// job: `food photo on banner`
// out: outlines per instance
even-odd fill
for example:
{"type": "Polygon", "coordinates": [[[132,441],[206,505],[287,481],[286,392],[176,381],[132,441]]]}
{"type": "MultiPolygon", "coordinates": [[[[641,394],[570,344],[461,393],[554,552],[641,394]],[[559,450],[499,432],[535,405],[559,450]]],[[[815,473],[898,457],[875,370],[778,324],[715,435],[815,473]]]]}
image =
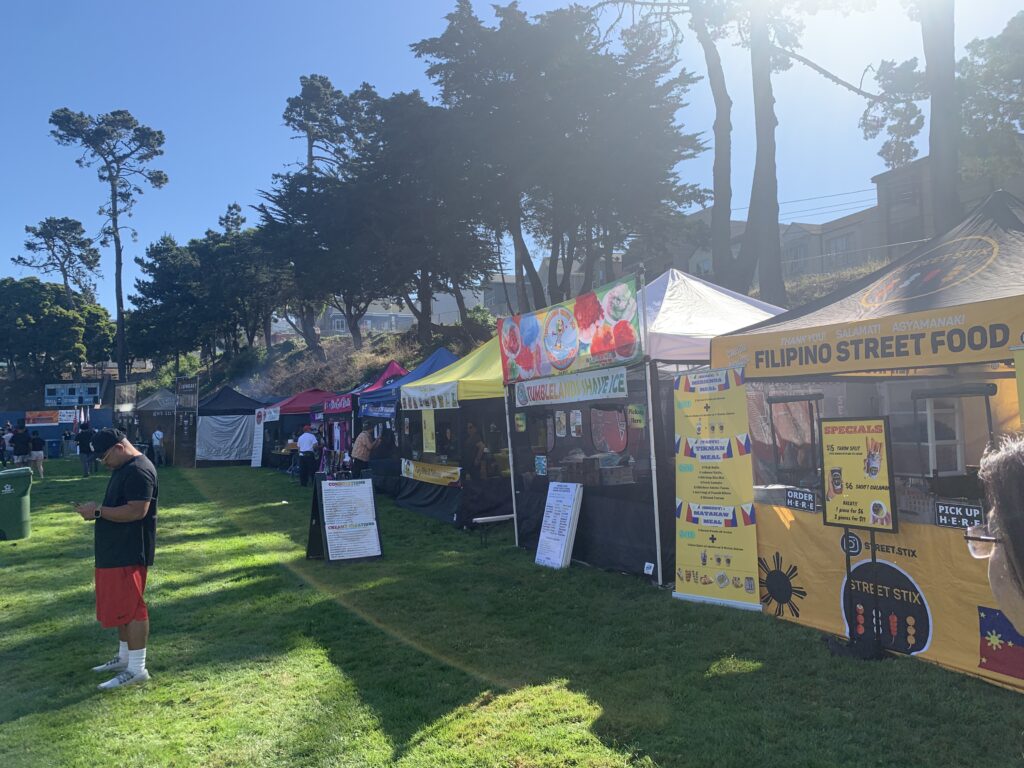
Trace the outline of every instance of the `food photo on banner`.
{"type": "Polygon", "coordinates": [[[1024,332],[1024,203],[997,191],[953,229],[913,249],[876,272],[804,307],[711,341],[713,366],[745,365],[757,529],[759,593],[765,612],[851,640],[872,639],[885,651],[915,656],[1016,689],[1024,689],[1024,656],[1015,650],[1024,631],[1005,617],[987,582],[985,563],[971,558],[963,535],[983,518],[987,507],[977,472],[988,445],[1022,429],[1013,350],[1024,332]]]}

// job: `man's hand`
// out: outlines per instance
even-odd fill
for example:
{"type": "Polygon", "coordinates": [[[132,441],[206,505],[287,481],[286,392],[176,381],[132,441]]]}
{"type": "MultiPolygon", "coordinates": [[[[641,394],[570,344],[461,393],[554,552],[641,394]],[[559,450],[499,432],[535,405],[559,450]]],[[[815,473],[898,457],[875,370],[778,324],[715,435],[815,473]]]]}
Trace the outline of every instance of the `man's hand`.
{"type": "Polygon", "coordinates": [[[96,519],[96,511],[100,505],[95,502],[86,502],[86,503],[76,506],[75,511],[85,520],[92,520],[96,519]]]}

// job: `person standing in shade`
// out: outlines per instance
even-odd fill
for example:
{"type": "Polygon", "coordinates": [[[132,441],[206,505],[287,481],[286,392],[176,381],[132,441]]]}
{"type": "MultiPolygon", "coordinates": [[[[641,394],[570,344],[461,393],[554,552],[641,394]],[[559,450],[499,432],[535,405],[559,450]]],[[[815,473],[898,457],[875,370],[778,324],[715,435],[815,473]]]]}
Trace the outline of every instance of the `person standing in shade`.
{"type": "Polygon", "coordinates": [[[149,632],[149,615],[144,595],[148,572],[154,561],[158,494],[157,472],[152,462],[132,445],[119,429],[103,429],[96,433],[91,444],[101,463],[111,471],[103,503],[89,502],[76,505],[76,511],[85,521],[95,521],[94,538],[96,615],[103,628],[118,628],[119,642],[118,655],[92,669],[98,673],[117,673],[98,687],[103,691],[144,682],[151,678],[146,666],[146,650],[149,632]]]}
{"type": "Polygon", "coordinates": [[[313,476],[315,470],[316,456],[315,452],[319,444],[309,425],[306,425],[297,440],[299,454],[300,474],[300,483],[303,487],[307,486],[309,481],[313,476]]]}
{"type": "Polygon", "coordinates": [[[4,426],[2,434],[0,434],[0,456],[2,456],[2,463],[4,468],[13,463],[13,448],[11,441],[13,438],[13,430],[9,421],[4,426]]]}
{"type": "Polygon", "coordinates": [[[83,422],[76,437],[83,473],[83,477],[89,477],[93,469],[93,449],[92,440],[95,435],[88,422],[83,422]]]}
{"type": "Polygon", "coordinates": [[[43,466],[45,455],[46,443],[39,435],[39,431],[35,430],[31,433],[30,446],[30,459],[33,470],[37,473],[40,480],[44,479],[44,470],[43,466]]]}
{"type": "Polygon", "coordinates": [[[165,464],[164,443],[164,434],[159,427],[152,432],[151,443],[153,451],[153,461],[156,466],[162,466],[165,464]]]}
{"type": "Polygon", "coordinates": [[[364,424],[361,431],[357,437],[351,450],[352,464],[352,477],[359,480],[363,471],[368,468],[370,459],[374,450],[380,445],[381,439],[374,440],[370,428],[369,424],[364,424]]]}
{"type": "Polygon", "coordinates": [[[31,437],[25,427],[19,426],[15,430],[12,440],[12,444],[14,456],[14,462],[16,466],[26,465],[30,463],[31,443],[31,437]]]}

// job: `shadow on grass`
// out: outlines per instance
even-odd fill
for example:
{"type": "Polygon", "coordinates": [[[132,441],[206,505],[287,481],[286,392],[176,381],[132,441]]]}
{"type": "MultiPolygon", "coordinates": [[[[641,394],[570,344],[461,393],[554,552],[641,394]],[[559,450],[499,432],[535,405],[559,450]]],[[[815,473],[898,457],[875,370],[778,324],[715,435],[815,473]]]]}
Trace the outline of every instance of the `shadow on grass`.
{"type": "MultiPolygon", "coordinates": [[[[161,522],[161,542],[168,547],[154,574],[152,665],[158,686],[162,677],[202,680],[255,660],[277,658],[312,643],[322,648],[346,685],[351,682],[391,743],[393,761],[413,756],[428,739],[451,738],[450,718],[502,713],[501,706],[526,706],[512,694],[532,688],[542,692],[564,689],[593,705],[585,726],[617,753],[648,755],[665,765],[766,766],[834,766],[914,764],[908,755],[942,754],[945,765],[1013,765],[1020,755],[1013,737],[1024,724],[1018,696],[908,659],[872,665],[831,658],[814,632],[758,615],[675,602],[636,579],[577,567],[558,572],[533,567],[531,554],[496,542],[485,548],[473,537],[378,501],[385,557],[379,561],[337,566],[303,560],[308,506],[298,511],[301,490],[273,476],[241,469],[167,474],[168,512],[161,522]],[[285,513],[267,498],[291,500],[285,513]]],[[[92,695],[91,650],[110,636],[97,630],[84,607],[68,607],[64,616],[81,616],[83,624],[0,648],[0,669],[13,670],[0,703],[0,722],[72,705],[92,695]],[[53,659],[54,685],[17,670],[22,661],[41,654],[53,659]]],[[[329,720],[346,714],[329,709],[315,710],[279,749],[283,764],[301,764],[315,752],[329,720]]],[[[18,618],[44,627],[51,614],[43,608],[18,618]]]]}

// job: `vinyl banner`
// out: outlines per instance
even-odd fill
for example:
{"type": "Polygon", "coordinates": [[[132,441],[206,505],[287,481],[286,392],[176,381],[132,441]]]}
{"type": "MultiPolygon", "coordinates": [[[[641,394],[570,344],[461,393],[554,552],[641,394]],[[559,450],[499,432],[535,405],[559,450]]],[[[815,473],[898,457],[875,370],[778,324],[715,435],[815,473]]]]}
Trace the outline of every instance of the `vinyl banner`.
{"type": "Polygon", "coordinates": [[[875,563],[871,562],[868,531],[843,532],[823,525],[817,513],[793,511],[785,507],[758,504],[758,563],[760,574],[760,597],[765,613],[840,636],[871,632],[871,621],[880,626],[884,650],[915,656],[1024,691],[1024,628],[1015,628],[1000,610],[987,582],[987,562],[970,557],[960,530],[904,521],[898,533],[875,532],[875,563]],[[846,578],[845,555],[850,554],[851,576],[846,578]]]}
{"type": "Polygon", "coordinates": [[[719,336],[712,341],[712,366],[745,365],[749,378],[772,378],[902,368],[953,365],[994,361],[1011,358],[1010,345],[1018,344],[1024,329],[1024,301],[1014,297],[879,318],[810,328],[719,336]]]}
{"type": "Polygon", "coordinates": [[[402,459],[402,476],[411,479],[432,484],[446,486],[459,485],[461,478],[461,468],[457,466],[449,466],[430,464],[414,461],[407,459],[402,459]]]}
{"type": "Polygon", "coordinates": [[[746,395],[742,368],[705,371],[679,376],[675,381],[676,523],[676,577],[674,597],[756,610],[761,609],[757,591],[757,533],[753,500],[753,478],[746,395]]]}
{"type": "Polygon", "coordinates": [[[452,409],[459,407],[458,394],[458,381],[453,381],[434,385],[412,385],[409,390],[403,387],[401,397],[401,406],[403,410],[452,409]]]}
{"type": "Polygon", "coordinates": [[[498,332],[504,382],[509,383],[615,365],[623,365],[642,359],[641,337],[636,278],[631,276],[564,302],[531,313],[498,319],[498,332]]]}
{"type": "Polygon", "coordinates": [[[894,480],[887,418],[824,418],[820,420],[820,442],[822,451],[824,515],[824,525],[888,531],[896,531],[898,527],[896,504],[893,494],[894,480]]]}
{"type": "Polygon", "coordinates": [[[25,411],[25,425],[27,428],[44,426],[57,426],[60,422],[60,411],[56,410],[46,410],[42,411],[25,411]]]}
{"type": "Polygon", "coordinates": [[[520,382],[515,385],[516,406],[521,407],[539,405],[578,402],[604,399],[627,398],[627,372],[625,367],[614,368],[555,377],[528,382],[520,382]]]}

